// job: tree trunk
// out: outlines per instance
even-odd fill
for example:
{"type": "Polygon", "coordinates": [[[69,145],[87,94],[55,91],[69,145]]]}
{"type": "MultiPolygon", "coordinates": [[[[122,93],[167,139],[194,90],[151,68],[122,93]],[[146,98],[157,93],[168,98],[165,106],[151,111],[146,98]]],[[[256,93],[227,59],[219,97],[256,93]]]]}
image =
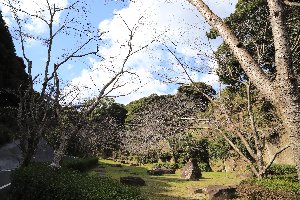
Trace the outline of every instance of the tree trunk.
{"type": "Polygon", "coordinates": [[[23,156],[23,160],[21,164],[21,167],[27,167],[30,163],[33,157],[38,146],[39,140],[40,142],[40,137],[36,137],[36,136],[33,132],[31,133],[29,138],[22,138],[20,142],[21,149],[23,156]]]}
{"type": "Polygon", "coordinates": [[[295,74],[293,70],[291,59],[290,45],[288,39],[288,35],[286,25],[286,21],[282,1],[278,0],[268,0],[268,4],[270,12],[270,20],[272,28],[273,37],[275,50],[275,63],[277,72],[276,75],[276,79],[274,83],[275,87],[275,95],[276,99],[274,103],[281,116],[280,116],[284,124],[286,130],[289,135],[290,141],[292,148],[295,162],[297,169],[299,180],[300,183],[300,149],[299,145],[300,137],[300,96],[298,84],[295,74]]]}
{"type": "Polygon", "coordinates": [[[23,157],[23,161],[22,162],[21,167],[27,167],[30,163],[34,155],[36,147],[31,146],[30,148],[29,146],[23,157]]]}
{"type": "Polygon", "coordinates": [[[65,153],[65,150],[68,144],[68,136],[63,130],[63,133],[60,138],[60,144],[58,148],[54,151],[54,155],[52,163],[51,162],[50,166],[55,168],[59,168],[61,167],[60,163],[61,165],[61,160],[62,160],[65,153]]]}
{"type": "Polygon", "coordinates": [[[280,101],[281,99],[280,107],[279,111],[280,109],[281,118],[283,121],[285,129],[288,132],[290,144],[292,148],[294,160],[296,165],[298,177],[300,182],[300,129],[300,104],[296,102],[292,102],[292,98],[287,95],[283,95],[283,93],[279,99],[280,101]]]}

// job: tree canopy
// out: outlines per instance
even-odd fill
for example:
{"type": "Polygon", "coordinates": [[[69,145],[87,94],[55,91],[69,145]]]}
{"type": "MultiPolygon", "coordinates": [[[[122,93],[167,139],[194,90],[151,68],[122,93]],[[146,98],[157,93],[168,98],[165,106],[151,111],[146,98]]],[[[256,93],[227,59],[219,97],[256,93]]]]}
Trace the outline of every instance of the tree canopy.
{"type": "MultiPolygon", "coordinates": [[[[225,19],[225,23],[229,26],[240,41],[241,45],[246,48],[257,62],[264,72],[268,75],[271,80],[276,77],[275,54],[275,49],[273,39],[272,28],[269,19],[269,9],[266,0],[239,0],[236,6],[235,12],[225,19]]],[[[232,53],[227,44],[223,43],[217,50],[216,55],[219,66],[217,73],[223,83],[238,87],[242,81],[248,80],[248,78],[241,66],[239,62],[232,53]]],[[[286,6],[284,8],[286,13],[289,41],[291,44],[291,50],[292,66],[299,77],[300,69],[299,65],[300,61],[300,47],[299,42],[300,28],[300,9],[296,7],[286,6]]],[[[215,38],[219,33],[213,28],[210,33],[206,34],[211,38],[215,38]]]]}

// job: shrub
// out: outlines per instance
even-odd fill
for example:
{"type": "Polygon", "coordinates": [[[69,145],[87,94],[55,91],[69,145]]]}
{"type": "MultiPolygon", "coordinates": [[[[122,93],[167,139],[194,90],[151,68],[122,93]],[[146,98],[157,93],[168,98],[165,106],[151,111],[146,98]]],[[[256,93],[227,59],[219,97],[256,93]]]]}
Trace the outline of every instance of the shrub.
{"type": "Polygon", "coordinates": [[[143,199],[141,196],[140,191],[136,188],[125,186],[116,181],[109,178],[101,178],[94,175],[89,175],[86,173],[82,173],[64,168],[57,170],[55,170],[43,164],[34,164],[25,168],[21,168],[15,171],[12,175],[11,189],[9,199],[12,200],[52,200],[56,199],[67,200],[71,199],[75,200],[139,200],[143,199]]]}
{"type": "Polygon", "coordinates": [[[212,170],[209,164],[207,163],[199,162],[198,165],[201,171],[204,172],[211,172],[212,170]]]}
{"type": "Polygon", "coordinates": [[[174,163],[165,162],[163,163],[157,163],[152,167],[154,168],[158,167],[156,168],[162,168],[163,167],[169,169],[178,169],[178,164],[174,163]]]}
{"type": "Polygon", "coordinates": [[[159,158],[164,162],[170,161],[172,157],[172,155],[168,152],[162,152],[164,153],[160,153],[159,158]]]}
{"type": "Polygon", "coordinates": [[[288,199],[286,200],[300,199],[300,185],[298,182],[297,175],[287,175],[283,176],[274,176],[270,178],[260,179],[254,179],[256,178],[246,180],[241,183],[237,188],[239,195],[240,196],[244,198],[251,199],[275,199],[273,200],[280,199],[288,199]]]}
{"type": "Polygon", "coordinates": [[[62,162],[62,166],[66,168],[77,170],[81,172],[83,172],[91,168],[96,166],[98,163],[98,158],[96,157],[92,157],[90,158],[80,158],[71,160],[65,160],[62,162]]]}
{"type": "Polygon", "coordinates": [[[267,175],[283,175],[297,173],[296,167],[294,165],[280,164],[272,164],[268,170],[267,171],[267,175]]]}

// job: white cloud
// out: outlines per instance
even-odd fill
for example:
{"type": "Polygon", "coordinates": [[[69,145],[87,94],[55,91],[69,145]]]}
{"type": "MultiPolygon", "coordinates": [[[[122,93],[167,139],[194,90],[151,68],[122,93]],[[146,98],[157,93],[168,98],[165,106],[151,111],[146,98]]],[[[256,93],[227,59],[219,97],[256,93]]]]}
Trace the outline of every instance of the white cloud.
{"type": "MultiPolygon", "coordinates": [[[[174,58],[167,52],[162,50],[163,44],[169,46],[179,56],[186,61],[199,65],[199,67],[211,67],[209,61],[207,66],[203,66],[205,63],[199,55],[210,54],[211,51],[204,33],[210,29],[204,21],[196,9],[186,1],[178,0],[171,0],[167,1],[163,0],[141,0],[139,1],[131,2],[128,7],[115,12],[113,18],[102,21],[99,25],[101,32],[105,32],[103,38],[108,44],[100,49],[100,54],[106,59],[103,61],[91,61],[92,65],[91,70],[86,70],[82,71],[81,75],[72,80],[72,84],[86,88],[90,88],[81,92],[80,98],[86,98],[92,95],[96,95],[98,90],[102,88],[104,84],[108,82],[115,72],[120,70],[129,50],[128,45],[130,30],[134,32],[134,36],[132,40],[133,47],[133,51],[137,50],[146,45],[151,44],[146,48],[131,56],[126,64],[126,68],[139,75],[139,80],[132,80],[133,76],[125,76],[119,82],[124,83],[129,80],[128,84],[112,93],[114,95],[121,94],[125,94],[138,88],[142,85],[139,92],[122,98],[118,98],[119,102],[125,103],[153,93],[163,94],[172,92],[166,84],[160,83],[157,79],[156,75],[162,73],[171,73],[173,77],[178,76],[180,81],[187,81],[187,77],[183,73],[183,71],[174,58]],[[167,67],[172,67],[172,73],[167,67]],[[157,40],[150,44],[153,39],[157,40]]],[[[234,7],[228,1],[206,0],[208,4],[216,13],[222,17],[228,16],[234,7]]],[[[197,81],[204,81],[215,85],[217,81],[216,75],[209,74],[205,75],[190,71],[192,77],[197,81]]]]}
{"type": "MultiPolygon", "coordinates": [[[[49,12],[47,8],[48,6],[46,1],[44,0],[20,0],[18,1],[12,1],[14,6],[17,10],[22,10],[32,15],[36,15],[49,21],[50,17],[50,16],[49,12]]],[[[25,28],[29,31],[36,33],[43,33],[47,30],[47,26],[45,22],[38,18],[34,17],[29,17],[29,21],[26,21],[25,28]]],[[[11,11],[7,5],[7,0],[0,0],[0,7],[3,13],[3,15],[8,16],[4,19],[8,20],[7,23],[11,23],[12,19],[12,15],[11,11]]],[[[68,0],[49,0],[49,5],[53,6],[54,5],[58,8],[63,8],[67,6],[68,2],[68,0]]],[[[24,19],[28,17],[27,13],[22,12],[18,12],[18,15],[20,19],[24,19]]],[[[54,19],[55,24],[59,23],[59,20],[61,12],[58,12],[54,19]]]]}

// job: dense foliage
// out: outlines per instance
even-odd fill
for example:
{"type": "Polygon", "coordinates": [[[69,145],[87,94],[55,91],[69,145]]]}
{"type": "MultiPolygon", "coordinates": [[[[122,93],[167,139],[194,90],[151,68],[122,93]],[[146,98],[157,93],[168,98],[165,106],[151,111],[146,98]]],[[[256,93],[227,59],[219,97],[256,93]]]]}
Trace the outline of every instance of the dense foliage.
{"type": "Polygon", "coordinates": [[[91,157],[89,158],[80,158],[64,160],[62,163],[62,167],[68,168],[70,169],[77,170],[81,172],[87,171],[88,170],[94,167],[98,164],[98,158],[96,157],[91,157]]]}
{"type": "Polygon", "coordinates": [[[268,177],[263,179],[252,178],[243,181],[238,187],[238,191],[240,196],[244,198],[257,199],[285,199],[289,200],[294,198],[295,200],[300,198],[300,185],[298,181],[297,172],[295,165],[279,164],[272,164],[270,168],[267,171],[268,177]]]}
{"type": "MultiPolygon", "coordinates": [[[[274,79],[276,71],[275,70],[274,58],[275,50],[274,48],[272,31],[269,19],[269,12],[266,0],[239,0],[235,12],[225,19],[226,22],[238,38],[241,43],[250,53],[259,64],[264,72],[268,74],[269,78],[274,79]]],[[[216,53],[217,59],[220,67],[218,68],[217,72],[220,78],[223,83],[238,87],[240,86],[241,82],[248,79],[237,60],[233,55],[227,44],[223,43],[218,49],[216,53]]],[[[299,61],[300,55],[299,37],[300,29],[300,9],[297,7],[289,6],[285,6],[289,39],[291,46],[292,60],[295,71],[299,76],[300,70],[299,66],[300,60],[299,61]]],[[[218,34],[216,30],[213,30],[207,35],[211,38],[215,38],[218,34]]]]}
{"type": "Polygon", "coordinates": [[[25,66],[21,58],[17,57],[15,52],[15,48],[13,44],[12,38],[7,26],[4,20],[3,21],[1,10],[0,12],[0,145],[8,142],[11,138],[13,134],[17,129],[16,123],[16,112],[12,108],[17,106],[18,102],[18,94],[22,84],[24,88],[27,79],[27,75],[25,72],[25,66]]]}
{"type": "Polygon", "coordinates": [[[122,185],[116,181],[109,178],[101,178],[96,176],[78,172],[63,168],[58,170],[42,164],[34,164],[25,168],[21,168],[15,171],[12,176],[12,180],[10,196],[10,200],[43,200],[64,199],[83,200],[81,199],[90,200],[139,200],[143,199],[138,189],[129,187],[122,185]]]}
{"type": "Polygon", "coordinates": [[[260,179],[251,179],[243,181],[242,182],[238,187],[237,191],[241,197],[249,199],[259,199],[266,200],[270,199],[279,200],[285,199],[283,200],[298,200],[300,197],[300,185],[298,182],[297,175],[293,174],[295,175],[275,176],[270,178],[260,179]]]}
{"type": "Polygon", "coordinates": [[[273,164],[273,166],[272,164],[268,170],[267,169],[267,174],[270,175],[282,175],[293,174],[297,173],[296,167],[294,165],[282,164],[273,164]]]}

